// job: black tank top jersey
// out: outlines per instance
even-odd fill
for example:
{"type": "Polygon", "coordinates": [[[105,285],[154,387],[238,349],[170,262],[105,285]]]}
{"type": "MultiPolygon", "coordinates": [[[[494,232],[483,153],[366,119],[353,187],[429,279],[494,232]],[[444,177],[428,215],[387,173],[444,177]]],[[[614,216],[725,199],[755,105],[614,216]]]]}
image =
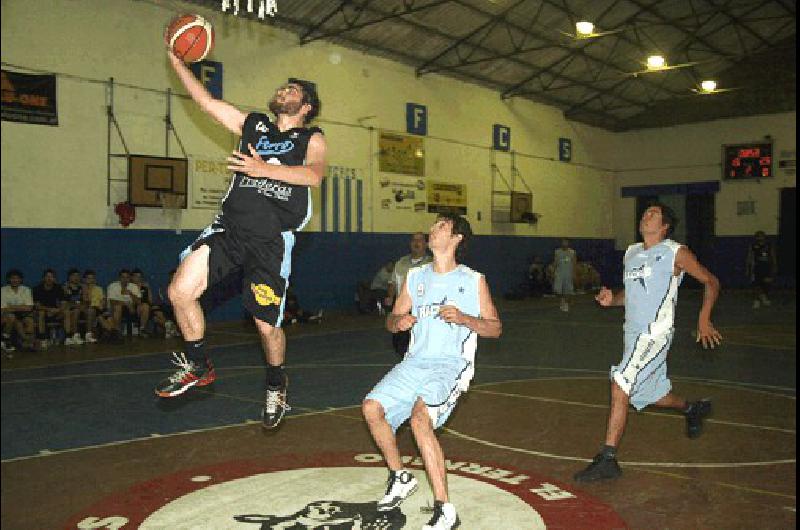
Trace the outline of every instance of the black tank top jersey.
{"type": "MultiPolygon", "coordinates": [[[[310,217],[310,192],[308,186],[294,185],[267,178],[253,178],[236,172],[222,204],[222,217],[223,225],[229,222],[247,232],[258,234],[274,233],[277,223],[281,231],[301,229],[310,217]]],[[[309,140],[314,133],[323,133],[318,127],[296,128],[281,132],[265,113],[250,113],[245,120],[239,145],[240,152],[250,155],[248,144],[253,146],[263,160],[268,163],[289,166],[299,166],[304,164],[309,140]]]]}
{"type": "Polygon", "coordinates": [[[751,246],[754,259],[756,265],[770,265],[771,256],[771,251],[769,243],[766,242],[762,243],[755,243],[751,246]]]}

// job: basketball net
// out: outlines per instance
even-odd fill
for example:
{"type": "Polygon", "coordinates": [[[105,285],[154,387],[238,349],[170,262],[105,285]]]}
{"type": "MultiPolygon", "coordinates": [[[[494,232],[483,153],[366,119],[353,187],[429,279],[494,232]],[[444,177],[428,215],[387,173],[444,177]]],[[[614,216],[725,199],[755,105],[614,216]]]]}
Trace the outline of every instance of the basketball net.
{"type": "MultiPolygon", "coordinates": [[[[259,0],[258,14],[258,18],[263,20],[267,14],[272,18],[277,14],[277,0],[259,0]]],[[[222,11],[225,12],[232,7],[234,15],[238,15],[240,6],[240,0],[222,0],[222,11]]],[[[247,0],[247,13],[253,13],[254,9],[254,0],[247,0]]]]}
{"type": "Polygon", "coordinates": [[[181,223],[182,217],[183,195],[166,192],[158,192],[158,198],[161,204],[162,211],[162,215],[165,221],[165,225],[173,229],[176,234],[181,234],[181,223]]]}

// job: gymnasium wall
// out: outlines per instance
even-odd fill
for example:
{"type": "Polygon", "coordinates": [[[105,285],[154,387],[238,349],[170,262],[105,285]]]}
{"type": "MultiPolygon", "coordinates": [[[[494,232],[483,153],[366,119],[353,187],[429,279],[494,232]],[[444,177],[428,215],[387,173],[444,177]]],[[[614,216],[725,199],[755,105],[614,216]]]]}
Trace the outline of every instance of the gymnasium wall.
{"type": "MultiPolygon", "coordinates": [[[[344,188],[354,181],[328,178],[325,192],[313,190],[315,210],[311,223],[299,237],[293,281],[306,305],[344,305],[350,301],[355,280],[369,278],[384,260],[405,253],[408,232],[427,229],[435,215],[385,206],[387,182],[416,183],[417,178],[378,171],[378,130],[404,132],[407,101],[428,106],[425,179],[466,184],[468,217],[477,236],[469,262],[485,272],[496,295],[518,284],[527,259],[534,253],[549,257],[560,236],[570,237],[579,254],[594,261],[608,283],[616,283],[619,255],[613,251],[632,240],[629,199],[619,199],[620,187],[642,183],[716,179],[721,139],[752,140],[771,133],[777,140],[789,132],[761,125],[777,122],[786,130],[794,115],[752,118],[735,127],[711,124],[718,133],[706,135],[704,125],[618,134],[566,121],[558,109],[520,99],[501,100],[496,92],[433,74],[416,78],[413,68],[320,41],[299,47],[296,35],[260,23],[178,2],[115,0],[4,0],[1,34],[4,68],[57,73],[59,127],[2,122],[2,214],[2,269],[21,267],[33,285],[44,267],[97,267],[105,284],[121,266],[141,266],[156,285],[164,282],[177,254],[212,218],[214,209],[186,209],[177,220],[159,209],[137,208],[137,221],[127,229],[120,228],[112,205],[127,198],[126,165],[123,158],[108,159],[106,106],[112,101],[107,79],[115,78],[112,105],[130,153],[163,156],[183,156],[173,135],[167,151],[164,120],[170,87],[172,122],[189,156],[222,161],[235,145],[236,138],[206,116],[187,98],[167,62],[161,41],[164,24],[179,11],[201,13],[215,24],[217,43],[211,58],[224,66],[223,98],[244,110],[264,109],[273,89],[291,75],[316,80],[324,105],[319,125],[326,131],[330,165],[352,169],[361,184],[361,224],[352,219],[357,208],[346,208],[344,188]],[[492,202],[503,202],[503,196],[491,192],[508,190],[492,174],[492,163],[507,181],[517,169],[516,190],[533,189],[533,210],[542,216],[535,225],[492,222],[492,202]],[[494,123],[510,127],[513,156],[490,149],[494,123]],[[677,170],[671,166],[687,163],[669,152],[688,146],[691,161],[708,167],[677,170]],[[557,162],[559,137],[572,139],[572,163],[557,162]],[[338,204],[333,204],[333,187],[338,188],[338,204]],[[686,140],[688,130],[697,141],[686,140]],[[110,202],[106,193],[110,175],[110,202]]],[[[110,152],[123,153],[120,137],[112,130],[110,152]]],[[[724,224],[723,233],[752,233],[742,227],[724,224]]]]}
{"type": "MultiPolygon", "coordinates": [[[[521,100],[500,101],[498,93],[435,75],[416,77],[412,68],[320,42],[299,47],[296,35],[253,21],[185,4],[185,11],[198,11],[213,21],[218,42],[211,58],[224,64],[223,98],[244,109],[263,109],[274,88],[291,75],[316,80],[324,104],[320,124],[327,132],[330,165],[356,169],[363,182],[363,231],[403,233],[427,227],[435,215],[380,206],[386,194],[385,180],[415,183],[417,178],[378,172],[377,163],[378,129],[405,132],[405,104],[410,101],[428,106],[428,135],[425,139],[426,179],[463,183],[467,186],[468,216],[477,234],[493,234],[610,238],[612,231],[611,213],[601,205],[613,196],[613,177],[605,162],[612,134],[566,121],[557,109],[521,100]],[[511,157],[489,149],[495,122],[511,128],[517,171],[534,192],[534,210],[543,216],[534,226],[491,223],[493,161],[507,180],[511,174],[511,157]],[[573,139],[573,163],[556,162],[559,136],[573,139]]],[[[170,138],[170,153],[166,152],[164,119],[167,87],[184,94],[165,58],[162,35],[165,24],[176,12],[161,6],[182,4],[122,0],[4,1],[2,42],[4,63],[70,75],[58,77],[59,126],[54,128],[3,122],[3,186],[13,190],[14,200],[3,198],[2,226],[96,228],[117,226],[106,203],[107,133],[106,107],[110,93],[103,81],[114,77],[114,110],[130,153],[182,156],[174,138],[170,138]],[[46,45],[56,34],[59,46],[46,45]],[[60,206],[42,209],[41,203],[60,206]]],[[[172,95],[172,122],[189,155],[223,160],[237,140],[200,111],[191,101],[172,95]]],[[[135,229],[162,229],[167,221],[159,210],[139,208],[135,229]]],[[[198,229],[209,222],[212,210],[188,210],[182,214],[182,229],[198,229]]],[[[125,179],[126,164],[123,158],[111,162],[111,179],[125,179]]],[[[125,199],[126,182],[113,181],[111,203],[125,199]]],[[[321,230],[319,190],[315,190],[315,215],[308,229],[321,230]]],[[[120,154],[123,147],[114,131],[111,151],[120,154]]]]}

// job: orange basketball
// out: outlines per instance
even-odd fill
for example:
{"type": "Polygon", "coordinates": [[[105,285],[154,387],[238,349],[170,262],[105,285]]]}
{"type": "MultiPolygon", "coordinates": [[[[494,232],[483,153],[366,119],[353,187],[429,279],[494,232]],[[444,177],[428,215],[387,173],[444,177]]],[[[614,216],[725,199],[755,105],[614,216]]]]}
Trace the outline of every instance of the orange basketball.
{"type": "Polygon", "coordinates": [[[168,44],[177,57],[188,63],[196,62],[205,58],[213,49],[214,41],[214,31],[211,23],[200,16],[195,14],[186,14],[175,18],[169,23],[165,37],[168,44]]]}

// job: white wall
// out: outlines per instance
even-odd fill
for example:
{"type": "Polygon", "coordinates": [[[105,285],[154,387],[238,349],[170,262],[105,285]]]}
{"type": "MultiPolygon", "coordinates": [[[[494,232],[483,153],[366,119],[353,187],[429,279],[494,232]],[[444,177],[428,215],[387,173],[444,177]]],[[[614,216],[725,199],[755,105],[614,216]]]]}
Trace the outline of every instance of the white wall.
{"type": "MultiPolygon", "coordinates": [[[[118,225],[106,202],[106,122],[107,86],[88,79],[130,84],[115,88],[115,111],[132,153],[164,155],[165,89],[185,93],[167,63],[162,42],[163,26],[179,11],[199,12],[214,23],[218,43],[210,59],[224,63],[224,98],[244,109],[263,109],[273,89],[291,75],[316,80],[324,105],[319,125],[326,130],[330,164],[361,169],[365,182],[364,229],[377,232],[408,232],[428,227],[433,214],[380,210],[381,180],[405,177],[377,172],[377,130],[405,131],[405,104],[410,101],[428,106],[429,134],[425,141],[427,179],[465,183],[468,188],[468,217],[477,233],[606,238],[615,237],[622,247],[633,239],[633,199],[619,199],[620,187],[720,179],[721,144],[758,140],[769,133],[775,140],[775,153],[795,149],[795,112],[617,134],[567,121],[559,110],[518,98],[503,102],[495,92],[436,75],[415,77],[413,68],[322,42],[299,46],[295,35],[264,24],[177,2],[167,5],[127,0],[3,0],[2,35],[3,62],[67,75],[58,75],[59,127],[51,127],[2,122],[2,226],[100,228],[118,225]],[[507,178],[511,172],[511,156],[489,150],[494,122],[511,127],[518,172],[534,192],[534,211],[543,215],[536,226],[491,223],[492,184],[491,167],[493,159],[507,178]],[[556,162],[558,137],[572,138],[573,163],[556,162]]],[[[795,177],[778,172],[773,181],[724,183],[717,199],[718,235],[748,234],[759,228],[774,234],[777,226],[777,188],[795,185],[795,177]],[[748,218],[736,217],[736,200],[757,200],[757,216],[748,218]]],[[[200,111],[190,100],[172,97],[173,122],[189,154],[223,160],[237,140],[200,111]]],[[[138,208],[135,228],[166,228],[170,222],[159,210],[138,208]]],[[[213,211],[190,209],[183,213],[182,228],[199,229],[209,222],[213,211]]],[[[112,204],[125,199],[126,183],[118,182],[113,185],[112,204]]],[[[112,178],[125,178],[124,159],[112,162],[112,178]]],[[[308,230],[320,230],[319,200],[308,230]]],[[[181,154],[172,140],[171,157],[181,154]]],[[[122,152],[116,137],[111,150],[122,152]]]]}
{"type": "MultiPolygon", "coordinates": [[[[406,101],[428,106],[427,178],[463,183],[468,186],[468,216],[477,234],[502,233],[529,235],[607,238],[612,235],[612,216],[607,207],[613,196],[613,176],[606,161],[612,134],[566,121],[559,110],[524,100],[501,101],[498,93],[435,75],[416,77],[412,68],[321,42],[299,47],[296,36],[261,23],[173,2],[175,9],[198,12],[213,22],[218,42],[210,59],[224,63],[224,98],[242,108],[263,108],[273,89],[291,75],[317,81],[324,107],[319,124],[327,133],[330,164],[362,169],[365,180],[365,229],[380,232],[408,232],[429,226],[434,214],[380,211],[378,182],[388,176],[377,172],[377,129],[404,131],[406,101]],[[491,135],[494,122],[511,127],[518,171],[534,192],[535,211],[543,215],[537,226],[491,224],[491,135]],[[562,135],[573,139],[573,164],[557,162],[557,141],[562,135]]],[[[2,23],[3,61],[14,65],[64,74],[58,77],[59,128],[2,122],[2,156],[3,226],[28,227],[116,227],[116,219],[106,204],[106,86],[86,80],[115,78],[115,82],[164,91],[185,92],[168,66],[162,44],[163,27],[176,13],[154,3],[125,0],[4,0],[2,23]]],[[[132,153],[165,156],[163,116],[167,105],[165,94],[117,85],[114,96],[115,112],[132,153]]],[[[173,98],[173,122],[189,154],[224,158],[236,140],[186,100],[173,98]]],[[[168,220],[158,210],[138,208],[135,228],[164,228],[168,220]]],[[[197,229],[207,224],[213,211],[188,209],[183,215],[182,228],[197,229]]],[[[114,183],[112,204],[125,199],[125,182],[114,183]]],[[[112,163],[112,178],[125,178],[124,158],[112,163]]],[[[511,171],[508,158],[500,155],[497,163],[506,174],[511,171]]],[[[308,230],[320,229],[319,204],[308,230]]],[[[171,156],[182,155],[172,140],[171,156]]],[[[115,136],[112,151],[122,152],[115,136]]]]}
{"type": "MultiPolygon", "coordinates": [[[[716,219],[716,236],[749,235],[760,229],[769,234],[776,234],[778,229],[779,200],[780,188],[797,186],[795,172],[779,169],[778,162],[783,151],[796,151],[796,112],[778,114],[719,120],[703,123],[622,133],[617,135],[618,147],[615,160],[611,162],[616,169],[614,211],[614,235],[619,246],[634,240],[635,198],[620,198],[620,188],[627,186],[669,184],[720,180],[722,176],[722,145],[762,141],[766,135],[773,138],[774,169],[775,177],[756,181],[722,182],[715,201],[716,219]],[[756,201],[756,215],[737,216],[737,201],[756,201]]],[[[786,158],[795,159],[795,154],[786,158]]]]}

